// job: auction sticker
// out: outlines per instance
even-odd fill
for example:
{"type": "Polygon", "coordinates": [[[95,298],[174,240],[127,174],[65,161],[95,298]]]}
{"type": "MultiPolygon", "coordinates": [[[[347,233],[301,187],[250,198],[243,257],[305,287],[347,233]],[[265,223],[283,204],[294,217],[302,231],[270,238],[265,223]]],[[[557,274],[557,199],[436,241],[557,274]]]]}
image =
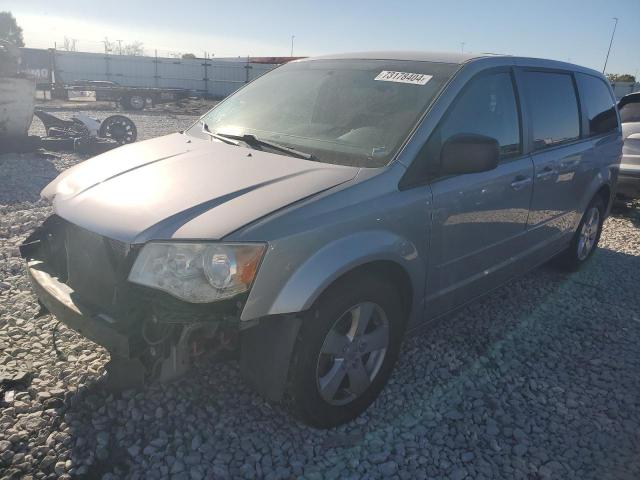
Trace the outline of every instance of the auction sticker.
{"type": "Polygon", "coordinates": [[[381,81],[386,81],[393,82],[414,84],[419,85],[425,85],[432,77],[432,75],[421,74],[415,73],[401,72],[391,71],[383,71],[376,76],[374,80],[381,81]]]}

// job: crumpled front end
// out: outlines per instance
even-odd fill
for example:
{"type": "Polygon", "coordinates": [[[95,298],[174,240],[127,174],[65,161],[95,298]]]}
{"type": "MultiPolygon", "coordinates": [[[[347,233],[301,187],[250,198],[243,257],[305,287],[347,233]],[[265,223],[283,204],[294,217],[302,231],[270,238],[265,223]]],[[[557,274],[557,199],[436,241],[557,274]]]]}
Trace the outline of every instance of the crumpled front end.
{"type": "Polygon", "coordinates": [[[140,248],[101,236],[70,223],[53,214],[20,247],[22,257],[26,259],[29,278],[40,303],[60,321],[90,340],[106,348],[111,354],[112,360],[107,367],[116,386],[129,387],[150,380],[168,380],[178,377],[188,369],[193,356],[230,345],[238,330],[243,298],[239,297],[213,304],[189,304],[164,293],[128,282],[127,277],[140,248]]]}

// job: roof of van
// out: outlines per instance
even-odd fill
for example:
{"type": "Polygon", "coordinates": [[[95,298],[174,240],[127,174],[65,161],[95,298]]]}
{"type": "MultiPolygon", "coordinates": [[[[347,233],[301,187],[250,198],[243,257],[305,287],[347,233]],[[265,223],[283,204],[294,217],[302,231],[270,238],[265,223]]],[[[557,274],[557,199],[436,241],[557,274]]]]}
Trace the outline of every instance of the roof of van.
{"type": "Polygon", "coordinates": [[[447,52],[419,51],[367,51],[365,52],[355,52],[335,54],[312,57],[302,60],[333,59],[368,59],[391,60],[426,61],[433,62],[457,64],[465,63],[471,59],[488,56],[496,56],[492,54],[466,54],[447,52]]]}
{"type": "Polygon", "coordinates": [[[500,57],[509,58],[524,65],[528,64],[538,66],[544,65],[546,66],[584,72],[601,75],[600,73],[589,68],[565,62],[554,60],[537,58],[516,56],[497,53],[461,53],[445,52],[423,51],[367,51],[365,52],[356,52],[336,54],[305,58],[297,61],[300,62],[316,60],[335,59],[360,59],[393,60],[422,61],[455,64],[461,64],[483,58],[494,57],[492,58],[500,57]]]}

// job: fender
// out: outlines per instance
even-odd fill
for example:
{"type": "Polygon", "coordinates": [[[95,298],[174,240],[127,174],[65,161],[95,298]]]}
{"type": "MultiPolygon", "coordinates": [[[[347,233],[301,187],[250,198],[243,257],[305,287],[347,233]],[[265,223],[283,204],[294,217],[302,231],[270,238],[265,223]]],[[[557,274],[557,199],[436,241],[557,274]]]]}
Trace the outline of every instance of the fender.
{"type": "Polygon", "coordinates": [[[300,264],[274,296],[268,311],[262,313],[244,310],[241,319],[246,320],[265,315],[277,315],[304,311],[309,309],[320,295],[332,282],[353,269],[368,263],[381,260],[394,262],[403,268],[409,276],[414,292],[414,312],[416,302],[420,297],[425,277],[425,262],[421,258],[415,245],[407,239],[389,231],[381,230],[371,230],[351,234],[330,242],[300,264]]]}
{"type": "Polygon", "coordinates": [[[578,204],[578,218],[576,224],[576,228],[581,218],[589,203],[600,189],[604,186],[608,186],[610,193],[606,215],[608,214],[613,203],[612,200],[615,195],[615,187],[617,180],[617,174],[621,157],[622,141],[620,134],[613,137],[608,137],[598,140],[593,147],[599,149],[604,157],[598,166],[597,172],[591,179],[589,183],[584,190],[578,204]]]}
{"type": "Polygon", "coordinates": [[[604,216],[608,216],[610,210],[613,204],[612,199],[614,194],[614,189],[612,186],[612,175],[610,170],[607,168],[603,175],[603,168],[591,179],[580,200],[578,207],[579,208],[577,218],[575,225],[575,228],[577,228],[582,216],[590,202],[601,188],[605,186],[609,186],[609,198],[607,202],[608,206],[604,216]]]}
{"type": "Polygon", "coordinates": [[[290,356],[304,313],[295,313],[308,311],[323,291],[337,279],[357,267],[376,261],[384,260],[394,262],[407,272],[414,292],[410,323],[421,309],[423,285],[425,277],[425,264],[413,243],[390,231],[374,230],[352,234],[328,243],[299,265],[280,289],[267,312],[255,308],[243,309],[241,320],[253,320],[260,316],[257,324],[243,331],[241,339],[241,372],[246,381],[269,399],[279,401],[284,393],[289,366],[290,356]]]}
{"type": "Polygon", "coordinates": [[[603,186],[608,185],[610,188],[610,179],[605,177],[600,170],[591,180],[588,185],[585,189],[581,199],[580,198],[579,207],[580,218],[590,202],[596,194],[603,186]]]}

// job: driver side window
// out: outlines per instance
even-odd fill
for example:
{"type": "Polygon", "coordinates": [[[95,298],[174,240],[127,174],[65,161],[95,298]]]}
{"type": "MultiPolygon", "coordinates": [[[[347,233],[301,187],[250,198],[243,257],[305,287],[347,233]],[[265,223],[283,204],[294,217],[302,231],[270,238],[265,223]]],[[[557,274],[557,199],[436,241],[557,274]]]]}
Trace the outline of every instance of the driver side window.
{"type": "Polygon", "coordinates": [[[499,72],[482,75],[474,79],[467,85],[456,99],[443,119],[431,136],[423,149],[431,176],[437,175],[440,170],[440,153],[443,145],[446,140],[457,134],[478,134],[496,139],[499,144],[501,158],[508,158],[521,153],[521,139],[518,109],[511,75],[507,72],[499,72]]]}

